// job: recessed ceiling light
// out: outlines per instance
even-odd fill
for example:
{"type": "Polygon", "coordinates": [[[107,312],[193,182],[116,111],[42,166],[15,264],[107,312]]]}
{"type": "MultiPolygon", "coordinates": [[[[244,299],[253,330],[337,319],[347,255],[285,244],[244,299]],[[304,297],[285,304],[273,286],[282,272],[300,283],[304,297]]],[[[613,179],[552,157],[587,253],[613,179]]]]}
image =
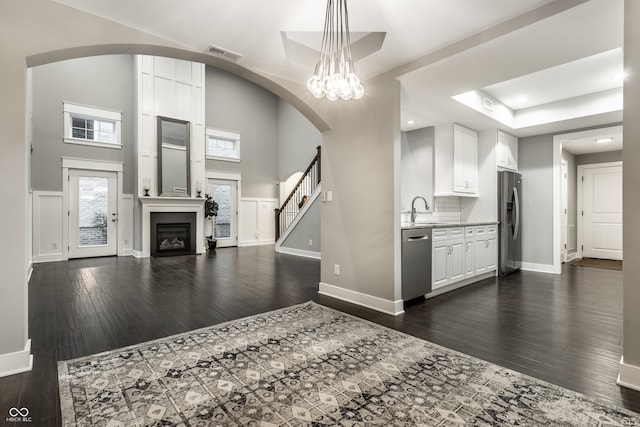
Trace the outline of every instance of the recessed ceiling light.
{"type": "Polygon", "coordinates": [[[599,144],[608,143],[609,143],[613,142],[613,138],[599,138],[598,140],[597,138],[595,142],[599,144]]]}
{"type": "Polygon", "coordinates": [[[407,123],[411,125],[416,123],[415,122],[414,120],[409,120],[407,123]]]}

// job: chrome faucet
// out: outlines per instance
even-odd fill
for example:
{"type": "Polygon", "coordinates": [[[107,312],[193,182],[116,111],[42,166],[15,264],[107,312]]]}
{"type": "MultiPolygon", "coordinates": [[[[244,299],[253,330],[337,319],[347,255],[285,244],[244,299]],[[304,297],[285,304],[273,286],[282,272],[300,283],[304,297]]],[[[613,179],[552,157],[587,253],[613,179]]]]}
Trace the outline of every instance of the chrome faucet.
{"type": "Polygon", "coordinates": [[[424,202],[426,210],[428,210],[429,206],[425,198],[424,198],[420,196],[417,196],[413,198],[411,205],[411,224],[415,224],[416,217],[417,215],[415,207],[415,201],[418,199],[422,199],[424,202]]]}

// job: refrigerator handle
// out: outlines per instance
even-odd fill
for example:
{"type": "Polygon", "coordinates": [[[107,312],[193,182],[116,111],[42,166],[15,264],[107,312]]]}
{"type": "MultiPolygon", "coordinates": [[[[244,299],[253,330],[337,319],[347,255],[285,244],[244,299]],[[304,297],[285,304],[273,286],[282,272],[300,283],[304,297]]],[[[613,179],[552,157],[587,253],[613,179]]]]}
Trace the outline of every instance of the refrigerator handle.
{"type": "Polygon", "coordinates": [[[520,209],[519,194],[516,186],[513,188],[515,199],[516,214],[515,217],[515,227],[514,231],[513,240],[515,240],[518,238],[520,221],[520,209]]]}

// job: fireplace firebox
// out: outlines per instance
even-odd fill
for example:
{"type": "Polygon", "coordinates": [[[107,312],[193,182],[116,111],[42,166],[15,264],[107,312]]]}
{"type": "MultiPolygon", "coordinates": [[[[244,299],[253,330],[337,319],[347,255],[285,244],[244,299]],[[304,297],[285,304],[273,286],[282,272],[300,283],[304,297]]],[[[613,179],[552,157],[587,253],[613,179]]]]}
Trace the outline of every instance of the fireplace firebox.
{"type": "Polygon", "coordinates": [[[151,256],[156,257],[164,256],[191,255],[196,253],[195,228],[196,230],[196,214],[188,212],[152,212],[150,220],[151,256]]]}

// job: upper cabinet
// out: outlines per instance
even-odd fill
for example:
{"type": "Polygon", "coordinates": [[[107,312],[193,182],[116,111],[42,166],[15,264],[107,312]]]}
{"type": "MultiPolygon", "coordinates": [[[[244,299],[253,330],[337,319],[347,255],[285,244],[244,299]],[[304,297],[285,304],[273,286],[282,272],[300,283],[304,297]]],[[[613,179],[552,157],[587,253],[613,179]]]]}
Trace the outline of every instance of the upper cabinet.
{"type": "Polygon", "coordinates": [[[434,162],[434,196],[456,196],[477,197],[478,189],[478,164],[477,160],[478,140],[478,133],[472,130],[457,124],[449,124],[435,127],[434,162]]]}
{"type": "Polygon", "coordinates": [[[517,138],[498,129],[497,133],[496,152],[496,164],[499,169],[506,169],[516,171],[518,170],[518,140],[517,138]]]}

